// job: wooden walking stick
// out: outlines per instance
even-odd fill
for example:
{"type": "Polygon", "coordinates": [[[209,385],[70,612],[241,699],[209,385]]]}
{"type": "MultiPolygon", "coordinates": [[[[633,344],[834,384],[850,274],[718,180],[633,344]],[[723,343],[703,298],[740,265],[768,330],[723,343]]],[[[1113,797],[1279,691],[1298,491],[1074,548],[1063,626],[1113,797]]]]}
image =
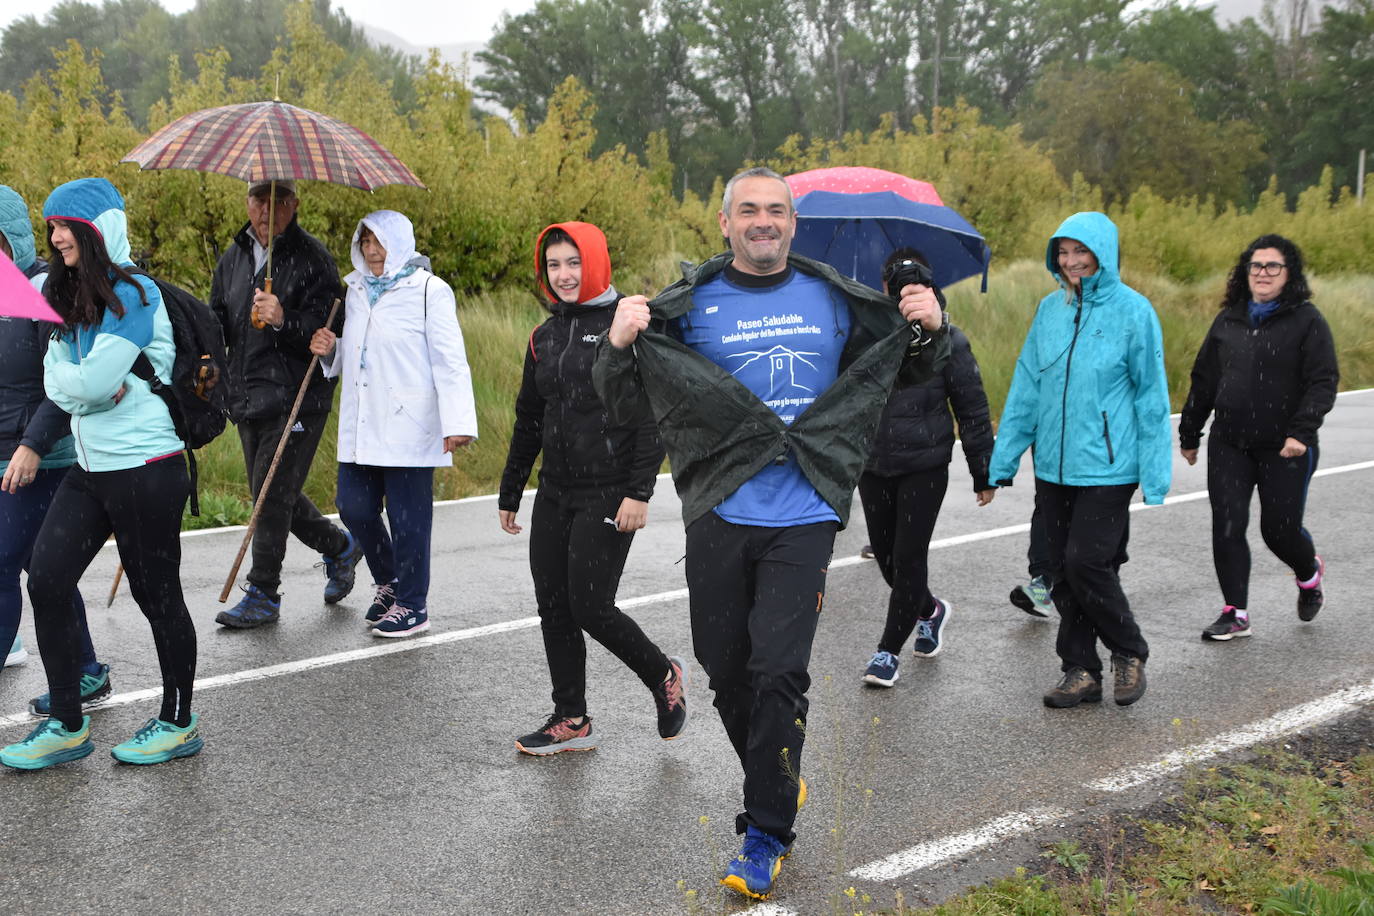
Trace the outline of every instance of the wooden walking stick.
{"type": "MultiPolygon", "coordinates": [[[[245,535],[219,598],[219,603],[225,603],[232,590],[238,572],[252,538],[271,483],[274,477],[293,426],[319,359],[318,355],[313,355],[283,429],[277,448],[259,491],[245,535]]],[[[324,327],[331,328],[340,305],[340,300],[335,298],[324,327]]]]}
{"type": "Polygon", "coordinates": [[[117,594],[123,573],[122,562],[117,565],[116,573],[107,599],[107,608],[111,606],[117,594]]]}

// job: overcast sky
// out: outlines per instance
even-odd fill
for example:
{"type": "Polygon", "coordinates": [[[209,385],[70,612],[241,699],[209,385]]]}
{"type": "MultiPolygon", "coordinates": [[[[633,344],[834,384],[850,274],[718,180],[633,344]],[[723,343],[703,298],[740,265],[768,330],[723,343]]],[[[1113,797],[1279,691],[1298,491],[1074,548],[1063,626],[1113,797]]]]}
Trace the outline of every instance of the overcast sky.
{"type": "MultiPolygon", "coordinates": [[[[380,28],[396,34],[412,44],[423,47],[468,42],[484,42],[489,39],[501,13],[506,10],[513,15],[533,9],[535,0],[498,0],[456,3],[451,0],[332,0],[330,7],[343,10],[353,22],[380,28]]],[[[14,19],[30,14],[42,19],[60,0],[0,0],[0,24],[7,25],[14,19]]],[[[159,0],[169,12],[178,14],[193,8],[195,0],[159,0]]],[[[85,0],[99,7],[103,0],[85,0]]]]}

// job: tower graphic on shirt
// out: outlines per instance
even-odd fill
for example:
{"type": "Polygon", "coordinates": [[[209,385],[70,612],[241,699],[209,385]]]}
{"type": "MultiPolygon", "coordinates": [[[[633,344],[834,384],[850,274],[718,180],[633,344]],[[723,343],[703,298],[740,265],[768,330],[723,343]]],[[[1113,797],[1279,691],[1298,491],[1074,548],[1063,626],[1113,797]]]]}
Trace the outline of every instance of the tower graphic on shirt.
{"type": "Polygon", "coordinates": [[[767,360],[769,368],[769,384],[771,390],[778,391],[780,377],[786,380],[788,386],[810,392],[814,389],[800,383],[796,377],[796,363],[800,362],[814,371],[819,368],[806,357],[820,356],[817,351],[797,351],[783,345],[777,345],[765,351],[747,351],[729,355],[728,359],[744,359],[731,373],[737,375],[745,369],[761,360],[767,360]]]}

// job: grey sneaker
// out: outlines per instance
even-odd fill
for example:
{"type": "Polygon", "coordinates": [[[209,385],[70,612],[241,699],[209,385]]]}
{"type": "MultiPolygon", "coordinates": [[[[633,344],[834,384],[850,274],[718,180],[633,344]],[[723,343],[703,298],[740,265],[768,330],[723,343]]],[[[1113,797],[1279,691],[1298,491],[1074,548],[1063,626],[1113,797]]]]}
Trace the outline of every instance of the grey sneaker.
{"type": "Polygon", "coordinates": [[[1219,617],[1211,624],[1202,631],[1202,639],[1210,641],[1227,641],[1235,638],[1251,636],[1251,629],[1248,617],[1244,620],[1240,620],[1233,606],[1227,605],[1219,617]]]}
{"type": "Polygon", "coordinates": [[[1018,585],[1011,591],[1009,599],[1012,604],[1035,618],[1048,619],[1054,614],[1055,610],[1051,597],[1051,589],[1044,577],[1034,577],[1025,585],[1018,585]]]}

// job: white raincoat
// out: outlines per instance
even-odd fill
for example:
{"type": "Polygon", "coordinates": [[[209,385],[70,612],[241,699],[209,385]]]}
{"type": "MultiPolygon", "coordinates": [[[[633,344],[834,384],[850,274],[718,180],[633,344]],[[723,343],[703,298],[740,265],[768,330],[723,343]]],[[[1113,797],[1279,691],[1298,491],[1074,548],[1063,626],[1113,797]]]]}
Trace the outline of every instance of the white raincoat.
{"type": "Polygon", "coordinates": [[[445,436],[477,436],[477,421],[470,374],[452,288],[428,271],[428,259],[416,254],[412,224],[403,214],[383,209],[362,218],[349,245],[354,270],[346,276],[346,321],[334,355],[320,361],[326,377],[342,376],[338,430],[338,461],[374,466],[409,467],[451,466],[453,457],[442,449],[445,436]],[[364,225],[372,231],[387,253],[383,277],[388,279],[411,263],[422,265],[382,293],[370,306],[366,278],[371,275],[362,257],[359,240],[364,225]]]}

